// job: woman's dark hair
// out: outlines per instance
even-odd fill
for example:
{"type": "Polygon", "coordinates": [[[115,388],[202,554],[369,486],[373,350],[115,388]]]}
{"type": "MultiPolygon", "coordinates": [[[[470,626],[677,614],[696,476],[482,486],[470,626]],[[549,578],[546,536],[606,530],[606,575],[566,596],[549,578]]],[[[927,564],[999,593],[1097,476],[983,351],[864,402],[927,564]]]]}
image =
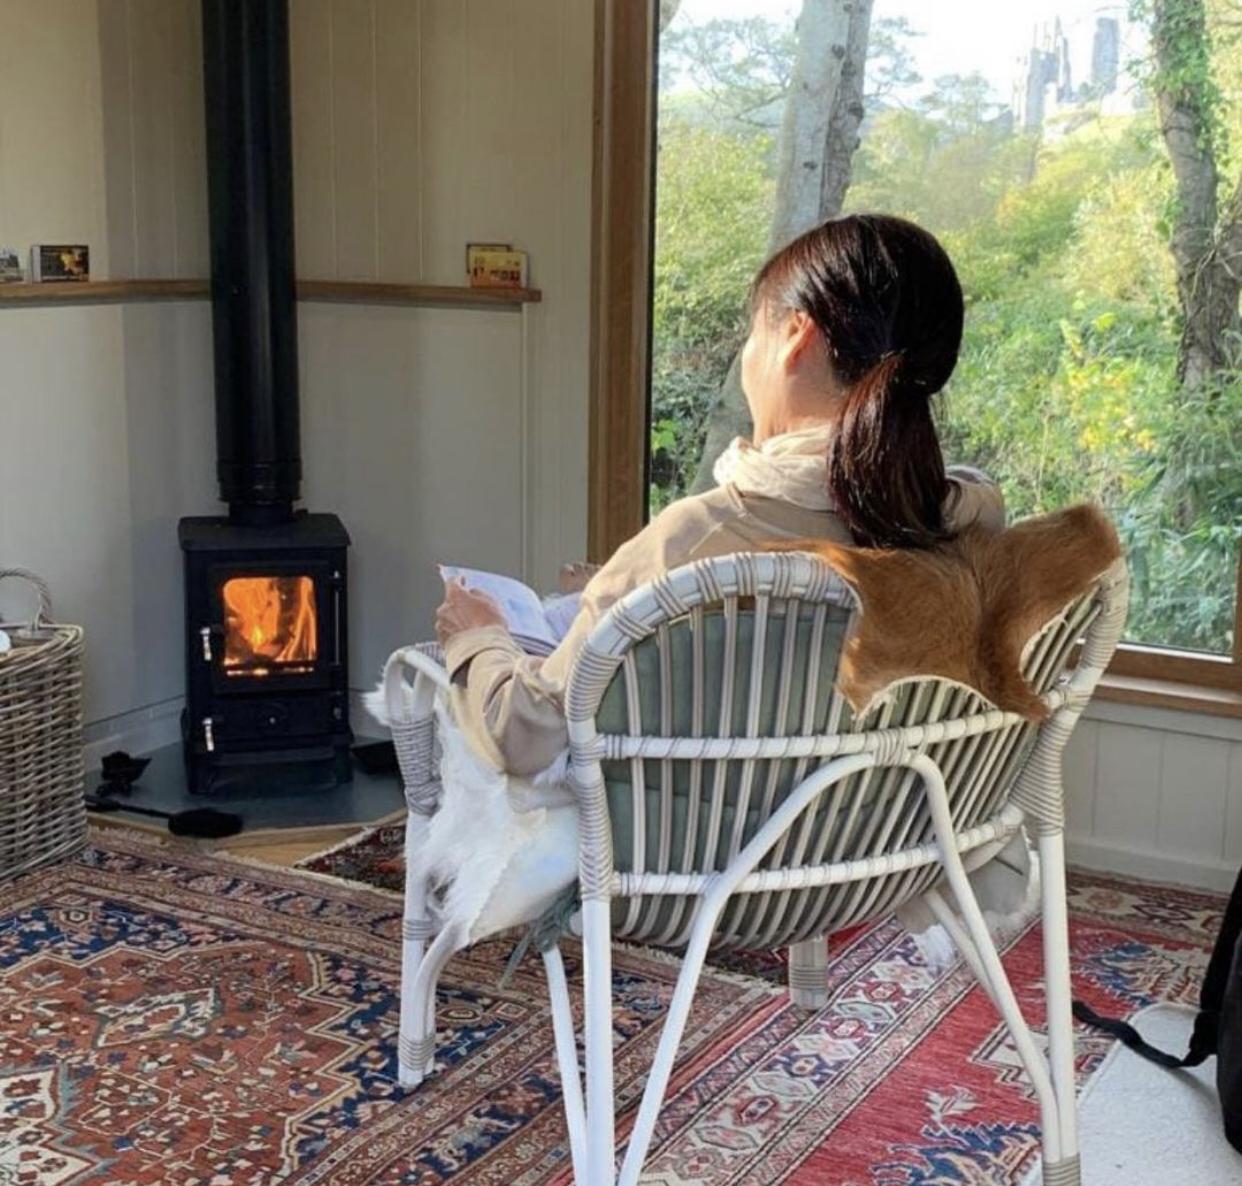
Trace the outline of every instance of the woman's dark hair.
{"type": "Polygon", "coordinates": [[[823,334],[834,375],[843,388],[843,404],[828,453],[828,483],[835,510],[859,545],[875,547],[930,547],[947,537],[943,508],[949,488],[930,403],[948,380],[956,363],[963,330],[964,308],[960,284],[948,255],[932,235],[909,221],[887,215],[857,214],[830,220],[803,234],[774,255],[759,272],[750,292],[753,311],[803,311],[823,334]]]}

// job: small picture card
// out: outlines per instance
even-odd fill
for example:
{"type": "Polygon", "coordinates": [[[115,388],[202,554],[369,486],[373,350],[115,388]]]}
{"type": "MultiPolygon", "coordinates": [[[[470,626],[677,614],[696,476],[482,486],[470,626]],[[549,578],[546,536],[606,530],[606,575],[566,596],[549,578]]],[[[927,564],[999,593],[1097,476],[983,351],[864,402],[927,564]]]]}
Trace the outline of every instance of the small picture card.
{"type": "Polygon", "coordinates": [[[468,282],[472,281],[477,264],[477,257],[496,252],[507,252],[512,250],[512,245],[508,243],[486,243],[476,242],[466,244],[466,275],[468,282]]]}
{"type": "Polygon", "coordinates": [[[24,279],[24,274],[17,249],[6,246],[0,246],[0,283],[21,283],[24,279]]]}
{"type": "Polygon", "coordinates": [[[38,244],[31,247],[31,280],[36,283],[53,282],[84,282],[89,280],[89,248],[85,245],[38,244]]]}
{"type": "Polygon", "coordinates": [[[469,282],[471,287],[514,288],[527,288],[528,266],[527,252],[510,250],[477,251],[473,256],[469,282]]]}

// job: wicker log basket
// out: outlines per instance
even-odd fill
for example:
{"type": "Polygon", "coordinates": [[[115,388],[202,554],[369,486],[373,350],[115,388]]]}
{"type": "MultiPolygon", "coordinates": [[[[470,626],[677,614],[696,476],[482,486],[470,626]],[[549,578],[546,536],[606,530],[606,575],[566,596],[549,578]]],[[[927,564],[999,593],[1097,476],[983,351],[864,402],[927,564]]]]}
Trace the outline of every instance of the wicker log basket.
{"type": "Polygon", "coordinates": [[[0,652],[0,883],[43,865],[72,857],[86,845],[86,816],[83,796],[82,683],[83,628],[52,622],[49,587],[36,575],[23,569],[0,569],[0,580],[16,578],[27,582],[37,594],[38,604],[31,621],[0,624],[11,642],[11,648],[0,652]]]}

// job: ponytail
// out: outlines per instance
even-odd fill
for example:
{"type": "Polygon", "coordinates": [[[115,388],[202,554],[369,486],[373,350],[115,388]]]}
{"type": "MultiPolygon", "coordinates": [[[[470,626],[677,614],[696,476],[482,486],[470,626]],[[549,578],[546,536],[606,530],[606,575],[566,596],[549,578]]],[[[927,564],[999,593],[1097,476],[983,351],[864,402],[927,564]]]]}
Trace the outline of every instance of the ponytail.
{"type": "Polygon", "coordinates": [[[828,455],[828,488],[833,507],[859,546],[882,548],[930,548],[946,538],[943,511],[948,482],[928,399],[921,393],[901,388],[902,357],[894,352],[875,364],[847,391],[828,455]]]}

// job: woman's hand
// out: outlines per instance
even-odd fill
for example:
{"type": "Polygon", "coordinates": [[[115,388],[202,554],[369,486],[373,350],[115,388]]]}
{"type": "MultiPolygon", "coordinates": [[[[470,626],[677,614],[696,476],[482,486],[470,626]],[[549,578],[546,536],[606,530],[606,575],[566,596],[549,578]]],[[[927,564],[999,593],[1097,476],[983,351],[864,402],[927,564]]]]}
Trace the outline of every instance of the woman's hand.
{"type": "Polygon", "coordinates": [[[569,594],[582,592],[599,569],[599,565],[584,563],[572,563],[563,565],[560,570],[558,584],[560,594],[569,594]]]}
{"type": "Polygon", "coordinates": [[[498,605],[488,594],[467,588],[462,580],[458,579],[446,582],[444,600],[436,611],[435,620],[436,635],[442,646],[447,645],[450,639],[463,632],[477,628],[497,625],[506,626],[506,621],[498,605]]]}

